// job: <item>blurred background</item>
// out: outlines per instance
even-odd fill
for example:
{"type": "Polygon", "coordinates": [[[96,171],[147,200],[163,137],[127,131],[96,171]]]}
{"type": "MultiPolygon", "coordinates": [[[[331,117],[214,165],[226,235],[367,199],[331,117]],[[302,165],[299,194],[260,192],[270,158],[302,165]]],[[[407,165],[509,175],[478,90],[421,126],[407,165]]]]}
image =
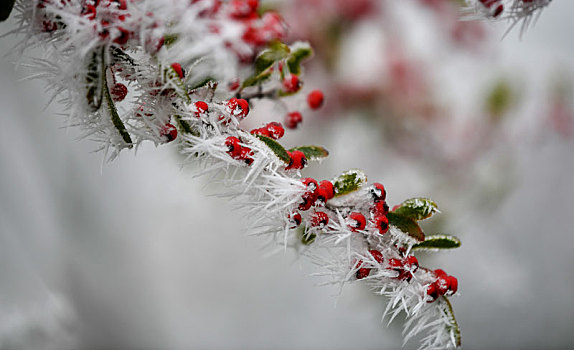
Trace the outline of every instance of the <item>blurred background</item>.
{"type": "MultiPolygon", "coordinates": [[[[574,257],[571,252],[574,230],[570,216],[574,211],[574,141],[574,83],[573,1],[555,1],[521,38],[517,27],[502,39],[509,25],[458,21],[458,3],[450,0],[379,1],[297,0],[263,4],[280,10],[291,25],[292,39],[309,39],[317,54],[306,66],[304,92],[320,87],[326,93],[326,104],[320,112],[304,112],[303,129],[286,135],[285,145],[322,144],[332,153],[321,165],[313,164],[303,174],[328,179],[349,168],[363,168],[371,180],[386,184],[390,206],[412,196],[431,196],[443,213],[422,224],[427,233],[454,233],[464,245],[454,252],[420,255],[422,265],[442,269],[459,278],[459,296],[452,299],[466,349],[562,349],[571,347],[570,333],[574,327],[574,257]]],[[[209,195],[218,190],[207,186],[208,180],[192,178],[193,165],[184,166],[173,145],[158,147],[146,144],[136,154],[125,152],[113,163],[106,163],[89,140],[78,140],[79,131],[68,127],[59,104],[51,103],[41,81],[22,81],[27,69],[14,70],[21,58],[10,54],[18,38],[0,38],[0,123],[0,349],[400,349],[402,320],[387,326],[380,319],[386,303],[359,283],[340,291],[335,287],[316,286],[319,280],[309,276],[316,268],[293,252],[267,257],[261,241],[241,230],[246,220],[225,201],[209,195]]],[[[270,106],[259,103],[244,128],[256,127],[267,117],[270,106]]],[[[0,33],[11,30],[13,22],[0,23],[0,33]]],[[[415,349],[419,345],[413,340],[404,349],[415,349]]]]}

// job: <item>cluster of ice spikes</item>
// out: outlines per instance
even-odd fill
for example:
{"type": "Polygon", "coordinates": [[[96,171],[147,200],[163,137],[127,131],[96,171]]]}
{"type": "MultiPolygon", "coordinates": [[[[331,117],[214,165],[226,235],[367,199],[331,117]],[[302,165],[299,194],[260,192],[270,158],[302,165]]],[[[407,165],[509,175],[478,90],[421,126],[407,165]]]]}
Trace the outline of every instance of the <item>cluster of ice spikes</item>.
{"type": "MultiPolygon", "coordinates": [[[[249,132],[242,128],[242,121],[249,116],[255,100],[268,99],[275,102],[288,129],[297,128],[302,121],[302,111],[291,108],[286,98],[301,91],[302,62],[313,54],[307,43],[283,44],[286,27],[278,13],[260,11],[256,0],[44,0],[18,0],[15,4],[19,26],[15,32],[26,34],[23,47],[41,45],[47,55],[34,61],[39,77],[45,78],[54,93],[70,109],[70,124],[79,126],[113,158],[123,150],[150,140],[157,145],[178,140],[181,151],[189,160],[203,165],[203,173],[212,174],[211,180],[225,183],[225,195],[249,214],[252,233],[267,237],[281,247],[294,247],[318,263],[323,272],[341,284],[364,280],[378,293],[390,299],[387,311],[394,317],[403,311],[408,317],[404,340],[425,331],[422,348],[457,348],[460,344],[460,333],[447,297],[457,292],[458,280],[442,271],[423,268],[413,254],[417,249],[438,250],[458,247],[460,243],[455,237],[444,235],[425,236],[418,222],[438,212],[436,204],[425,197],[406,200],[389,211],[384,185],[378,183],[368,184],[366,176],[359,170],[350,170],[330,180],[318,181],[300,176],[308,162],[328,157],[328,150],[314,145],[286,149],[278,142],[286,132],[281,122],[270,122],[249,132]]],[[[319,89],[306,95],[307,110],[319,109],[325,98],[319,89]]]]}
{"type": "Polygon", "coordinates": [[[550,4],[552,0],[466,0],[468,6],[467,13],[472,14],[471,18],[479,17],[477,18],[496,19],[508,20],[512,23],[511,28],[518,23],[522,21],[521,28],[522,33],[541,12],[541,10],[550,4]]]}

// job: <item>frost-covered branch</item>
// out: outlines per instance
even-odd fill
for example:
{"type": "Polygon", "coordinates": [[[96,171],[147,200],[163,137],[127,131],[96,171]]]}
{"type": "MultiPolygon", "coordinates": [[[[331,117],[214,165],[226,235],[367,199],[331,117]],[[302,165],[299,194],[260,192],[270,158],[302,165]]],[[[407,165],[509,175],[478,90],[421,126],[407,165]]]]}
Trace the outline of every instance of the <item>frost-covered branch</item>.
{"type": "Polygon", "coordinates": [[[332,179],[320,181],[302,176],[301,172],[309,162],[327,157],[329,153],[323,146],[309,145],[285,149],[279,141],[286,132],[281,122],[272,121],[249,132],[243,129],[242,121],[249,116],[255,98],[274,101],[288,129],[296,129],[303,119],[303,114],[322,107],[324,95],[316,89],[304,97],[305,110],[292,109],[293,99],[300,99],[303,71],[302,63],[313,55],[307,42],[284,43],[287,27],[280,15],[274,12],[259,12],[258,0],[75,0],[18,0],[15,5],[18,27],[14,32],[24,34],[21,51],[29,47],[42,46],[46,56],[32,60],[39,76],[46,80],[54,96],[69,108],[70,125],[80,127],[86,137],[94,140],[111,161],[125,150],[135,148],[147,141],[159,145],[176,141],[189,161],[201,164],[204,173],[225,184],[224,195],[243,209],[250,217],[250,232],[265,237],[276,246],[294,248],[312,259],[332,282],[343,284],[364,280],[375,292],[388,298],[387,314],[393,319],[402,311],[409,317],[405,327],[405,340],[425,332],[422,347],[428,349],[457,348],[460,344],[460,332],[447,297],[457,293],[458,280],[439,269],[433,270],[420,266],[414,252],[420,249],[435,250],[459,247],[460,243],[455,237],[444,235],[426,237],[418,223],[438,212],[437,204],[426,198],[409,199],[389,211],[385,187],[379,183],[369,183],[361,170],[350,170],[332,179]]]}

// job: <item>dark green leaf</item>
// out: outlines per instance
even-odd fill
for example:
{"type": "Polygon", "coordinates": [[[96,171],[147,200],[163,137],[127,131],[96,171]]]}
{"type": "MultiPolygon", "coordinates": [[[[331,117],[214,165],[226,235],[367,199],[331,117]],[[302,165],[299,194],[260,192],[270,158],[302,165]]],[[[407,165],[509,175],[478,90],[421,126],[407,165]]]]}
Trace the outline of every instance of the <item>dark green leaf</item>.
{"type": "Polygon", "coordinates": [[[263,72],[263,73],[255,75],[253,75],[249,77],[243,82],[242,87],[243,88],[257,85],[263,82],[268,79],[271,75],[271,73],[269,72],[263,72]]]}
{"type": "Polygon", "coordinates": [[[457,237],[449,235],[430,235],[425,238],[424,242],[419,243],[413,246],[413,249],[422,250],[452,249],[460,247],[461,243],[457,237]]]}
{"type": "Polygon", "coordinates": [[[86,82],[86,97],[88,105],[93,112],[97,111],[101,106],[103,99],[103,78],[105,78],[105,74],[104,70],[105,66],[104,59],[104,48],[102,47],[93,50],[89,55],[89,60],[87,66],[87,72],[85,80],[86,82]]]}
{"type": "Polygon", "coordinates": [[[344,195],[357,190],[367,181],[367,178],[363,171],[356,169],[346,171],[337,177],[332,181],[334,186],[335,196],[339,196],[344,195]]]}
{"type": "Polygon", "coordinates": [[[313,243],[316,238],[316,234],[311,232],[306,232],[305,228],[303,226],[299,226],[297,230],[297,235],[302,244],[307,245],[309,245],[313,243]]]}
{"type": "Polygon", "coordinates": [[[215,83],[216,81],[215,79],[211,77],[208,77],[196,83],[189,86],[188,85],[189,90],[194,90],[205,87],[206,86],[210,83],[215,83]]]}
{"type": "Polygon", "coordinates": [[[287,61],[287,65],[291,74],[299,75],[301,72],[301,63],[305,60],[311,58],[313,54],[313,50],[308,43],[300,43],[302,42],[294,44],[291,48],[291,54],[287,61]]]}
{"type": "Polygon", "coordinates": [[[449,324],[445,327],[447,327],[447,331],[451,336],[451,338],[455,347],[461,347],[461,333],[460,328],[455,318],[453,308],[450,302],[446,297],[442,296],[440,302],[441,311],[442,311],[449,321],[449,324]]]}
{"type": "Polygon", "coordinates": [[[113,125],[114,125],[122,138],[129,148],[132,148],[133,146],[131,138],[125,126],[118,113],[113,100],[108,89],[106,76],[104,71],[102,80],[103,86],[103,93],[107,103],[113,125]]]}
{"type": "Polygon", "coordinates": [[[0,21],[4,21],[9,18],[11,12],[13,8],[15,1],[16,0],[2,0],[2,4],[0,6],[0,21]]]}
{"type": "Polygon", "coordinates": [[[169,48],[171,46],[178,40],[178,35],[176,34],[168,34],[164,36],[164,45],[169,48]]]}
{"type": "Polygon", "coordinates": [[[311,146],[303,146],[291,148],[289,151],[292,152],[297,150],[303,152],[303,153],[307,159],[308,160],[316,160],[324,158],[328,156],[329,152],[324,148],[320,146],[315,146],[309,145],[311,146]]]}
{"type": "Polygon", "coordinates": [[[254,135],[263,142],[267,147],[271,149],[276,156],[281,160],[287,164],[289,164],[291,160],[291,158],[283,146],[276,141],[268,137],[261,135],[254,135]]]}
{"type": "Polygon", "coordinates": [[[398,208],[392,211],[395,213],[402,215],[415,220],[422,220],[428,218],[438,211],[436,203],[429,199],[425,198],[413,198],[407,200],[400,204],[398,208]]]}
{"type": "Polygon", "coordinates": [[[255,74],[256,76],[266,70],[270,67],[276,62],[285,58],[289,55],[290,51],[289,47],[281,42],[276,41],[271,43],[269,48],[264,50],[256,57],[255,62],[255,74]]]}
{"type": "Polygon", "coordinates": [[[394,226],[407,235],[419,242],[426,240],[424,234],[422,230],[418,224],[414,219],[398,214],[394,212],[388,212],[387,216],[389,224],[394,226]]]}

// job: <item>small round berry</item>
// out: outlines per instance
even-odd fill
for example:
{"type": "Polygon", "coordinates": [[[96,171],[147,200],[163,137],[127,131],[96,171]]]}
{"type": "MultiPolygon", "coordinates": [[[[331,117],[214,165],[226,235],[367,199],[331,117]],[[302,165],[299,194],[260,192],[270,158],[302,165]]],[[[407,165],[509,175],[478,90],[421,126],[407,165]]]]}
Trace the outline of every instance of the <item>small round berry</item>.
{"type": "Polygon", "coordinates": [[[194,103],[193,107],[195,116],[199,118],[201,114],[208,112],[209,108],[206,102],[202,101],[198,101],[194,103]]]}
{"type": "Polygon", "coordinates": [[[290,161],[288,165],[285,169],[287,170],[294,169],[302,169],[306,166],[307,162],[307,160],[303,152],[296,150],[292,152],[287,151],[290,157],[290,161]]]}
{"type": "Polygon", "coordinates": [[[271,138],[271,132],[265,128],[258,128],[250,131],[251,134],[254,135],[260,135],[265,136],[271,138]]]}
{"type": "Polygon", "coordinates": [[[371,214],[375,217],[381,216],[385,216],[389,213],[389,208],[386,202],[384,201],[376,201],[370,209],[371,214]]]}
{"type": "Polygon", "coordinates": [[[371,194],[374,202],[384,201],[386,198],[386,191],[383,185],[379,183],[374,183],[371,187],[369,191],[371,194]]]}
{"type": "Polygon", "coordinates": [[[380,251],[376,250],[369,250],[369,252],[374,259],[376,261],[380,264],[382,264],[384,260],[383,254],[380,251]]]}
{"type": "Polygon", "coordinates": [[[230,136],[226,138],[225,143],[228,149],[227,152],[231,157],[235,159],[239,158],[241,154],[242,146],[240,145],[240,141],[237,137],[231,136],[230,136]]]}
{"type": "Polygon", "coordinates": [[[406,257],[405,262],[405,266],[412,272],[416,272],[419,266],[418,260],[414,255],[410,255],[406,257]]]}
{"type": "Polygon", "coordinates": [[[302,178],[301,181],[308,191],[313,192],[315,192],[318,188],[318,184],[316,180],[312,178],[302,178]]]}
{"type": "Polygon", "coordinates": [[[318,188],[316,180],[309,178],[305,178],[301,181],[306,187],[306,192],[302,196],[302,201],[299,205],[299,210],[305,211],[311,208],[315,204],[317,197],[317,190],[318,188]]]}
{"type": "Polygon", "coordinates": [[[254,159],[253,160],[254,152],[248,147],[242,147],[241,150],[239,157],[239,159],[244,161],[247,165],[251,165],[253,163],[254,159]]]}
{"type": "Polygon", "coordinates": [[[455,294],[457,292],[458,288],[458,281],[456,277],[448,275],[446,279],[447,281],[448,287],[448,291],[444,294],[448,296],[455,294]]]}
{"type": "Polygon", "coordinates": [[[436,286],[437,286],[438,292],[440,295],[444,295],[449,289],[448,276],[439,276],[435,282],[436,286]]]}
{"type": "Polygon", "coordinates": [[[118,26],[117,28],[119,31],[119,36],[118,36],[112,41],[115,43],[119,45],[125,45],[128,41],[130,38],[130,31],[122,27],[118,26]]]}
{"type": "Polygon", "coordinates": [[[164,137],[166,140],[166,142],[170,142],[176,139],[178,134],[177,129],[173,124],[167,123],[162,129],[160,132],[160,136],[164,137]]]}
{"type": "Polygon", "coordinates": [[[426,294],[432,298],[426,302],[431,303],[433,302],[440,296],[439,293],[436,283],[433,283],[429,285],[426,290],[426,294]]]}
{"type": "Polygon", "coordinates": [[[320,212],[320,211],[312,214],[311,219],[310,217],[311,226],[316,227],[322,227],[320,228],[327,226],[329,222],[329,218],[327,214],[324,212],[320,212]]]}
{"type": "Polygon", "coordinates": [[[307,97],[307,102],[309,107],[314,110],[318,109],[323,105],[324,99],[324,95],[322,91],[320,90],[312,90],[307,97]]]}
{"type": "Polygon", "coordinates": [[[356,273],[356,278],[359,279],[363,279],[367,277],[370,273],[371,269],[369,268],[359,268],[356,273]]]}
{"type": "Polygon", "coordinates": [[[116,83],[112,88],[110,92],[112,96],[113,101],[118,102],[123,101],[127,95],[128,91],[127,87],[124,84],[120,83],[116,83]]]}
{"type": "Polygon", "coordinates": [[[322,197],[323,198],[319,198],[324,202],[333,198],[334,196],[334,188],[333,183],[327,180],[324,180],[319,183],[319,191],[321,192],[317,195],[322,197]]]}
{"type": "Polygon", "coordinates": [[[356,232],[364,229],[366,225],[366,220],[363,214],[362,214],[358,212],[352,212],[348,217],[351,221],[348,225],[349,229],[354,232],[356,232]]]}
{"type": "Polygon", "coordinates": [[[171,67],[176,73],[179,77],[181,79],[183,79],[185,75],[185,73],[183,69],[180,64],[176,62],[171,64],[171,67]]]}
{"type": "Polygon", "coordinates": [[[287,128],[291,129],[295,129],[302,121],[302,116],[300,112],[295,111],[287,114],[285,118],[285,124],[287,128]]]}
{"type": "Polygon", "coordinates": [[[374,218],[375,225],[379,232],[379,234],[383,235],[387,232],[389,227],[388,218],[385,216],[379,216],[374,218]]]}
{"type": "Polygon", "coordinates": [[[227,106],[230,110],[231,114],[241,121],[243,119],[248,115],[249,111],[249,105],[247,101],[244,99],[232,98],[227,102],[227,106]]]}
{"type": "Polygon", "coordinates": [[[283,137],[285,132],[285,131],[281,123],[275,122],[269,122],[265,127],[265,128],[269,133],[271,138],[277,140],[283,137]]]}
{"type": "Polygon", "coordinates": [[[302,84],[298,76],[293,74],[289,74],[283,81],[283,87],[285,91],[289,93],[293,93],[299,91],[302,85],[302,84]]]}
{"type": "Polygon", "coordinates": [[[302,218],[300,214],[296,212],[289,215],[290,228],[294,228],[298,227],[301,223],[302,222],[302,218]]]}

